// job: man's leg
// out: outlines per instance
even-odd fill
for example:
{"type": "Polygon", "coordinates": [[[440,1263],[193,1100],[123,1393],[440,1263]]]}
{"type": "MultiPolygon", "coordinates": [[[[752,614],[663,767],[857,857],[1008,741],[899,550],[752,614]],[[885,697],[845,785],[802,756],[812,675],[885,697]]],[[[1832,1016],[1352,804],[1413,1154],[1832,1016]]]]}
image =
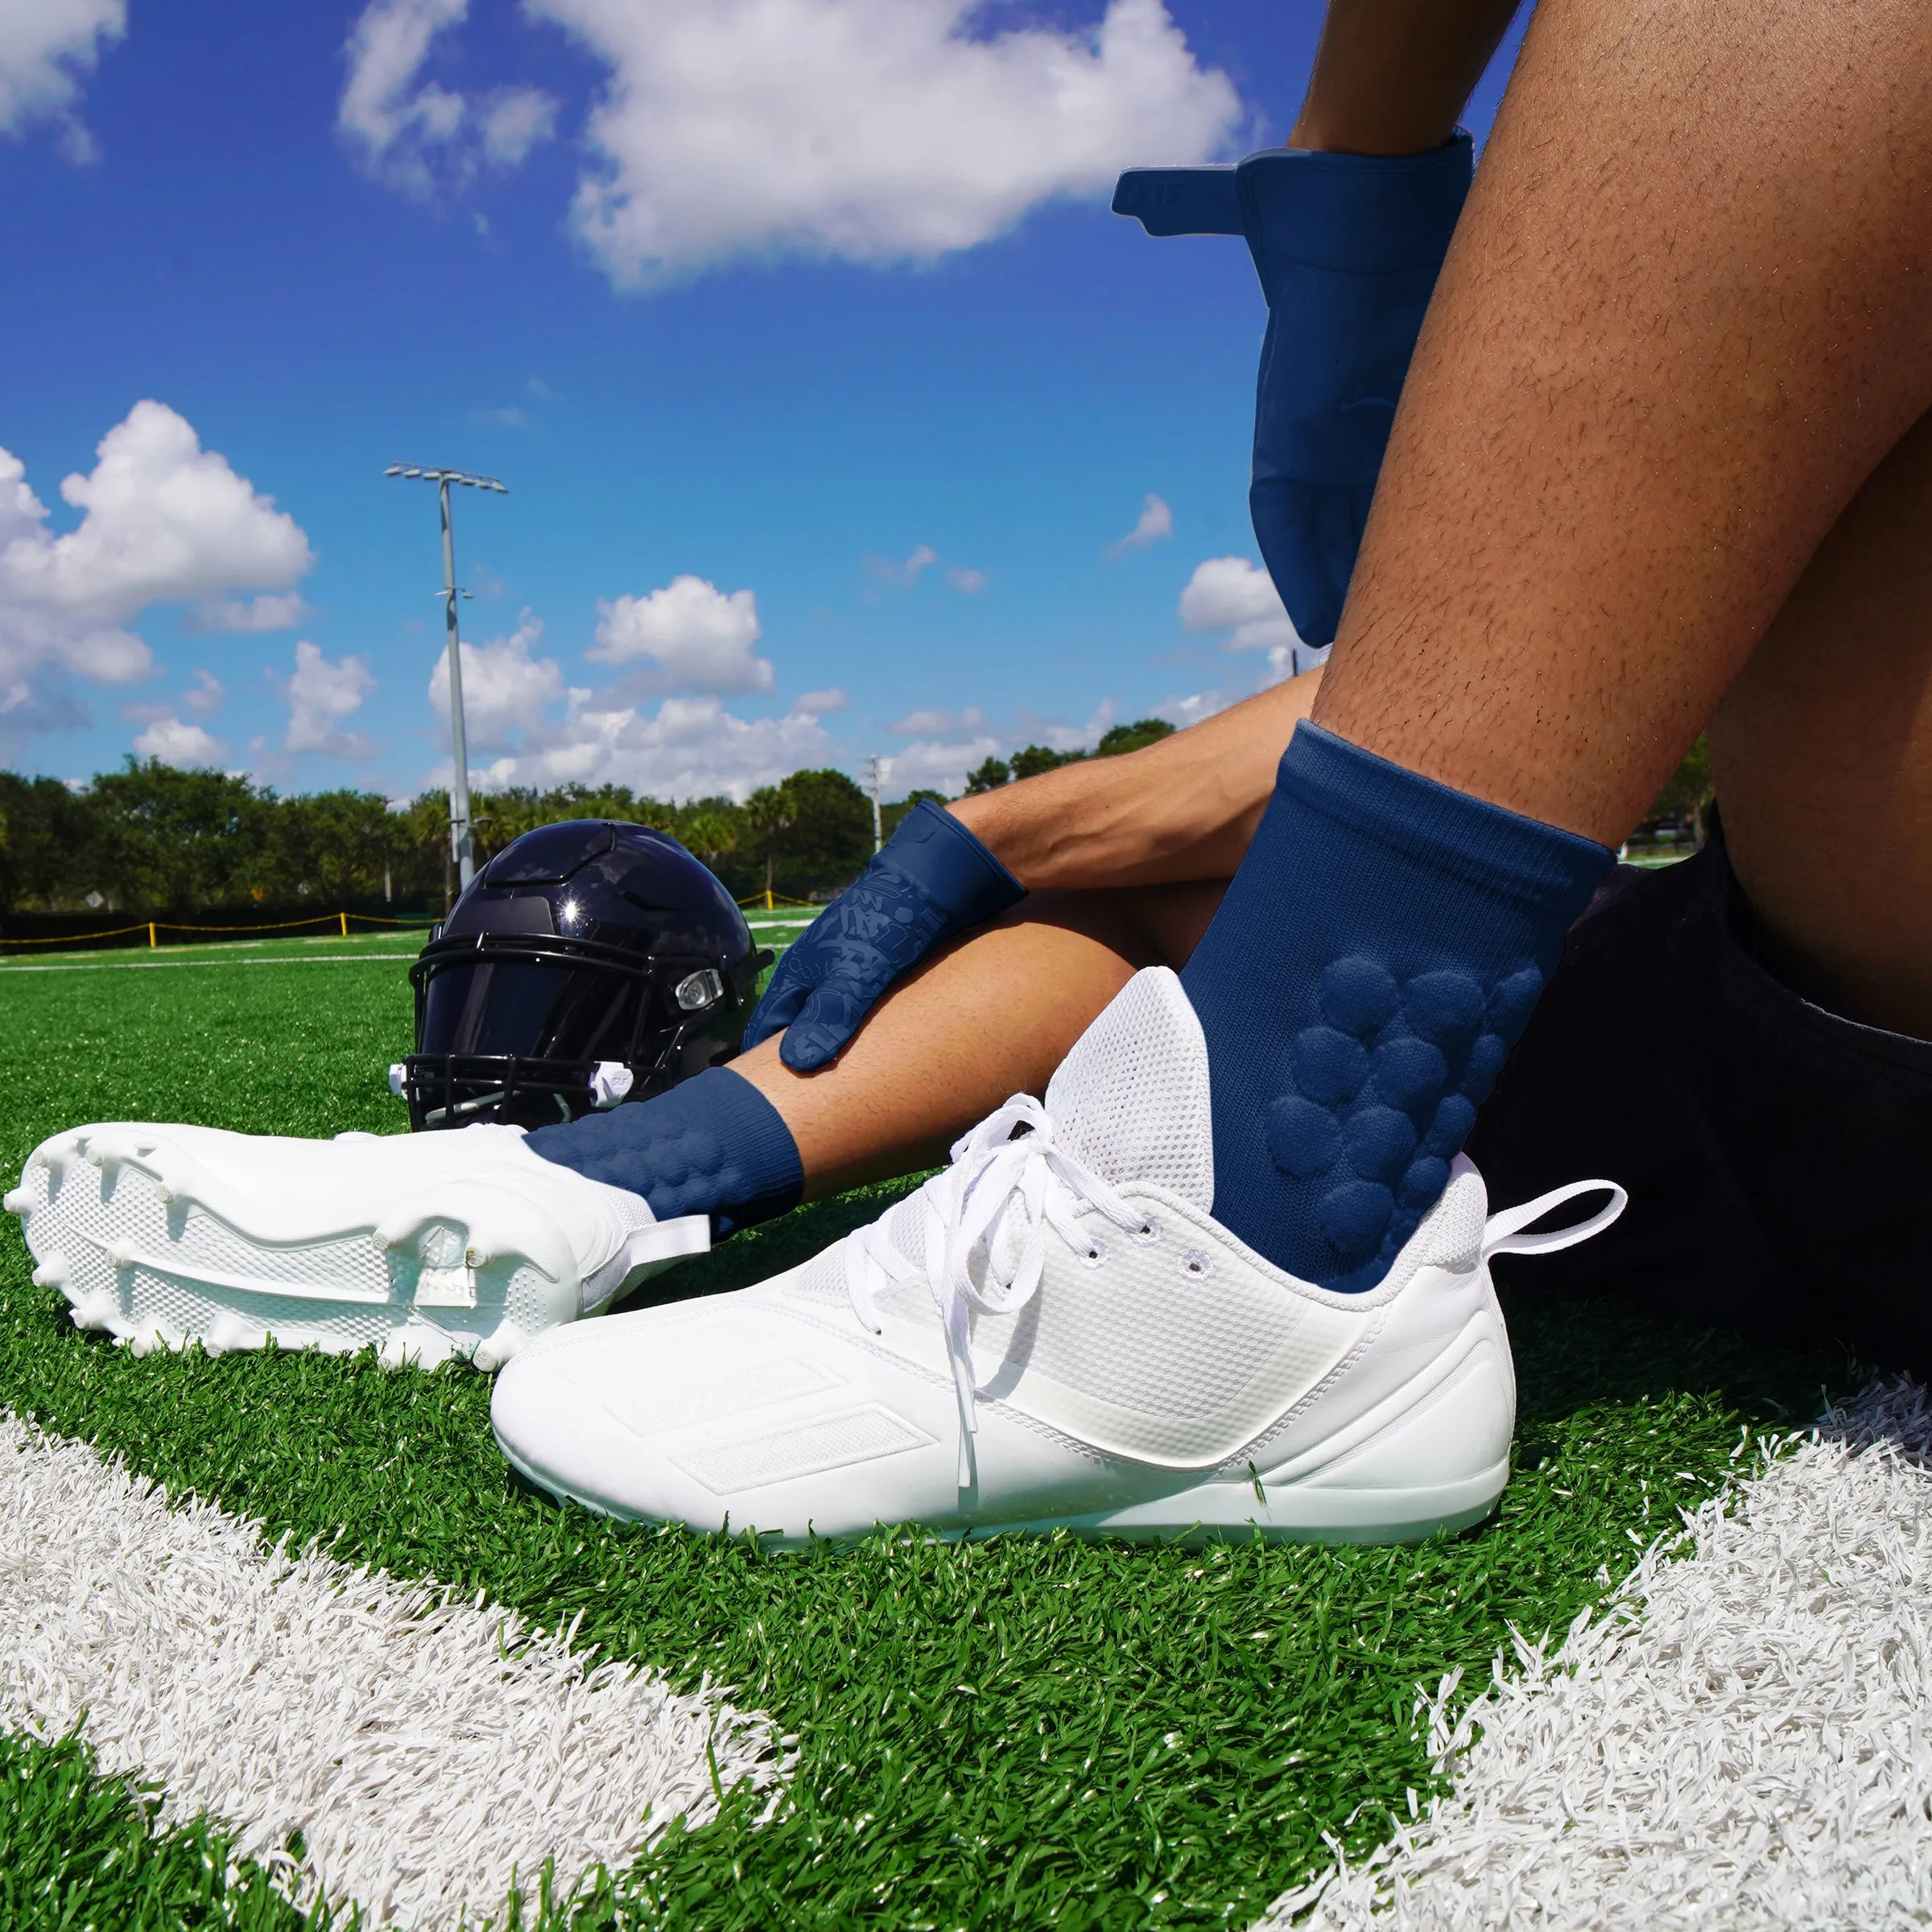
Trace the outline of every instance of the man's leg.
{"type": "Polygon", "coordinates": [[[1016,1092],[1040,1093],[1069,1048],[1137,970],[1183,964],[1220,902],[1225,880],[1103,890],[1039,892],[936,956],[891,988],[836,1063],[803,1075],[782,1063],[776,1035],[732,1062],[644,1102],[535,1131],[528,1144],[550,1160],[642,1195],[658,1216],[708,1212],[727,1231],[806,1199],[942,1162],[956,1138],[1016,1092]]]}
{"type": "Polygon", "coordinates": [[[942,1163],[956,1137],[1016,1092],[1039,1095],[1070,1047],[1137,971],[1151,964],[1183,965],[1219,904],[1226,882],[1038,895],[936,957],[891,989],[840,1060],[817,1072],[800,1075],[782,1064],[775,1038],[741,1057],[733,1067],[771,1102],[797,1141],[804,1174],[803,1198],[816,1199],[870,1180],[942,1163]]]}
{"type": "Polygon", "coordinates": [[[1868,1026],[1932,1040],[1932,417],[1924,418],[1899,443],[1828,535],[1776,621],[1726,696],[1709,726],[1713,769],[1732,864],[1783,978],[1832,1012],[1868,1026]]]}
{"type": "Polygon", "coordinates": [[[1430,1208],[1597,874],[1767,628],[1825,530],[1932,396],[1932,306],[1924,298],[1932,216],[1932,16],[1913,0],[1852,8],[1794,0],[1757,7],[1551,0],[1539,12],[1418,345],[1339,638],[1313,713],[1284,758],[1274,803],[1184,977],[1215,1067],[1216,1215],[1286,1268],[1332,1286],[1372,1286],[1430,1208]]]}
{"type": "Polygon", "coordinates": [[[1419,342],[1315,721],[1357,745],[1516,811],[1615,845],[1637,817],[1765,632],[1819,541],[1872,470],[1932,398],[1932,11],[1916,0],[1849,6],[1824,0],[1545,0],[1533,23],[1419,342]]]}
{"type": "Polygon", "coordinates": [[[1849,1343],[1861,1358],[1924,1373],[1932,1364],[1932,1308],[1921,1283],[1932,1230],[1932,751],[1923,721],[1932,683],[1932,421],[1922,420],[1880,466],[1834,526],[1710,726],[1721,817],[1710,844],[1691,861],[1653,873],[1621,869],[1571,934],[1563,965],[1470,1143],[1485,1176],[1506,1195],[1534,1192],[1579,1170],[1612,1174],[1631,1189],[1632,1208],[1608,1239],[1560,1258],[1550,1286],[1641,1295],[1670,1316],[1849,1343]]]}

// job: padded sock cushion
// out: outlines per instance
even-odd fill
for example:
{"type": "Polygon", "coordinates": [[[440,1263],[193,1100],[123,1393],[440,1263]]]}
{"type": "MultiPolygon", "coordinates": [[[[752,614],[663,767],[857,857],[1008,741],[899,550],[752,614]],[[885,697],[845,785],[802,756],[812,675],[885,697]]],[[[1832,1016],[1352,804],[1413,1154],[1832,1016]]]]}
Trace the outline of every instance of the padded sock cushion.
{"type": "Polygon", "coordinates": [[[1373,1287],[1448,1183],[1450,1162],[1459,1150],[1558,958],[1566,929],[1612,860],[1605,848],[1435,783],[1303,722],[1283,757],[1269,810],[1216,916],[1181,976],[1207,1038],[1212,1091],[1216,1217],[1265,1255],[1301,1278],[1344,1290],[1373,1287]]]}
{"type": "Polygon", "coordinates": [[[798,1149],[781,1116],[758,1090],[729,1068],[714,1067],[652,1098],[535,1130],[526,1137],[530,1150],[581,1174],[641,1195],[659,1220],[694,1213],[709,1213],[718,1236],[789,1210],[799,1199],[803,1175],[798,1149]]]}

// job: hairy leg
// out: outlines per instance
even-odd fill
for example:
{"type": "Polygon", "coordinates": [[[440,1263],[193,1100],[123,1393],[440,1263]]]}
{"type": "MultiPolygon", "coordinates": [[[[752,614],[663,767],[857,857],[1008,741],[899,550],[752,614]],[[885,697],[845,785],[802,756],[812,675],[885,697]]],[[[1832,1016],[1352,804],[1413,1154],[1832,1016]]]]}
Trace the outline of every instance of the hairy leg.
{"type": "Polygon", "coordinates": [[[1116,890],[1036,894],[998,920],[935,956],[891,989],[838,1061],[813,1074],[796,1074],[779,1060],[777,1036],[741,1056],[732,1066],[772,1102],[798,1144],[807,1199],[942,1161],[956,1137],[1016,1092],[1043,1092],[1048,1078],[1080,1035],[1137,970],[1152,964],[1183,965],[1220,900],[1224,881],[1116,890]]]}
{"type": "Polygon", "coordinates": [[[1711,761],[1732,862],[1791,984],[1844,1017],[1922,1038],[1932,1038],[1932,415],[1921,419],[1874,473],[1833,529],[1711,722],[1711,761]]]}
{"type": "Polygon", "coordinates": [[[1616,845],[1758,644],[1826,531],[1892,446],[1932,401],[1932,11],[1920,1],[1544,0],[1534,22],[1419,342],[1315,720],[1357,745],[1493,803],[1616,845]]]}

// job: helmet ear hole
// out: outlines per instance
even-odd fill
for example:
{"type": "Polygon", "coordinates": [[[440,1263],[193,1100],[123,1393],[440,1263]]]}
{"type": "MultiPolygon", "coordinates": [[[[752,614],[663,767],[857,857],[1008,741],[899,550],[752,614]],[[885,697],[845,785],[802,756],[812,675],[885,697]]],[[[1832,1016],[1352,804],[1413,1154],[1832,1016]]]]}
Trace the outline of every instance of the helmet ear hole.
{"type": "Polygon", "coordinates": [[[416,997],[415,1052],[391,1075],[418,1130],[491,1122],[531,1129],[653,1095],[736,1053],[757,983],[758,950],[742,915],[720,882],[676,841],[649,828],[608,820],[544,827],[506,847],[475,879],[410,970],[416,997]]]}

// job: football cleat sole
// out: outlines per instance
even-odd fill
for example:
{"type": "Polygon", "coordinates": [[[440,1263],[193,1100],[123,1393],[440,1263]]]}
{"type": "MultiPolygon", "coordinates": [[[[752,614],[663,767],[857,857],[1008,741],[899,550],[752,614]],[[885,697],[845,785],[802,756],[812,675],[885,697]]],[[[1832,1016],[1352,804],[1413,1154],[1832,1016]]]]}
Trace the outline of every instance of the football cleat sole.
{"type": "Polygon", "coordinates": [[[208,1130],[111,1124],[58,1134],[35,1150],[4,1206],[22,1218],[36,1286],[60,1290],[78,1327],[109,1332],[138,1355],[198,1342],[211,1355],[275,1348],[349,1353],[373,1346],[386,1364],[432,1368],[452,1358],[494,1370],[535,1335],[601,1308],[651,1275],[709,1247],[709,1227],[702,1216],[602,1231],[594,1263],[586,1271],[584,1234],[601,1209],[580,1178],[494,1141],[475,1143],[476,1170],[464,1173],[450,1157],[460,1137],[449,1135],[427,1162],[419,1136],[400,1141],[393,1179],[369,1183],[370,1165],[337,1191],[279,1188],[272,1171],[250,1186],[200,1156],[217,1138],[208,1130]]]}

